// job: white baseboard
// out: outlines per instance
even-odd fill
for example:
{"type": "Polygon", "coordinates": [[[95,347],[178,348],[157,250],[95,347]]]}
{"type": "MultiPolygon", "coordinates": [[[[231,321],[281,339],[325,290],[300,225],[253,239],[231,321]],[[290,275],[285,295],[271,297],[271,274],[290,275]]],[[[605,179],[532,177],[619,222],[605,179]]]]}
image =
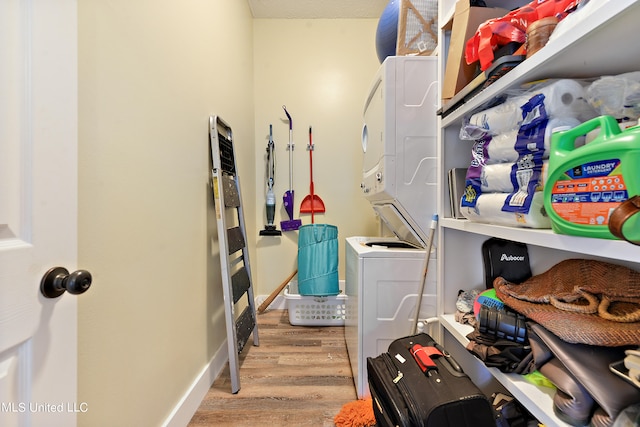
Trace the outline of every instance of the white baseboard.
{"type": "MultiPolygon", "coordinates": [[[[207,392],[220,373],[225,367],[228,361],[228,355],[227,340],[224,340],[209,363],[205,366],[184,395],[164,422],[162,427],[184,427],[188,424],[202,402],[207,392]]],[[[267,308],[272,309],[286,309],[286,300],[283,295],[278,295],[267,308]]],[[[258,307],[269,295],[260,295],[254,299],[258,307]]]]}
{"type": "MultiPolygon", "coordinates": [[[[284,296],[283,295],[279,295],[269,304],[268,308],[271,309],[286,309],[286,300],[284,296]]],[[[257,307],[261,305],[268,297],[268,295],[260,295],[255,298],[256,304],[257,307]]]]}
{"type": "Polygon", "coordinates": [[[163,424],[163,427],[184,427],[188,424],[199,407],[207,392],[220,373],[225,367],[228,361],[228,355],[227,340],[225,339],[218,349],[213,357],[196,378],[185,394],[175,407],[163,424]]]}

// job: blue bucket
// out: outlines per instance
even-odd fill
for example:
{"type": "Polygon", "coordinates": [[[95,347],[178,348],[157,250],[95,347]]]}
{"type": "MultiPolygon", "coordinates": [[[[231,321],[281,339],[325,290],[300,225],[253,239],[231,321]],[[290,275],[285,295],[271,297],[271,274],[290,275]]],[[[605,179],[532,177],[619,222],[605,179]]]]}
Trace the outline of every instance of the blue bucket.
{"type": "Polygon", "coordinates": [[[325,224],[310,224],[299,227],[298,248],[298,290],[300,295],[317,296],[331,296],[339,294],[338,259],[338,230],[336,226],[325,224]]]}

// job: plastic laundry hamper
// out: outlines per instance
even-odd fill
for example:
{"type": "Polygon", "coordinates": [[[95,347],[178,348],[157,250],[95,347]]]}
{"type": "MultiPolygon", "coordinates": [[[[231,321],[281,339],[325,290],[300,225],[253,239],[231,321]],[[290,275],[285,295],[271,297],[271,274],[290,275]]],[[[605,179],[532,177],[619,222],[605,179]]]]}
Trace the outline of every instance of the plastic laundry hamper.
{"type": "Polygon", "coordinates": [[[286,301],[290,324],[296,326],[344,326],[346,317],[346,311],[347,295],[344,294],[344,287],[345,283],[344,280],[340,282],[340,294],[335,296],[303,296],[298,293],[298,285],[297,281],[291,281],[286,287],[284,291],[284,296],[286,301]]]}
{"type": "Polygon", "coordinates": [[[298,241],[298,290],[300,295],[321,296],[332,296],[339,294],[338,259],[338,230],[336,226],[325,224],[309,224],[300,227],[298,241]]]}

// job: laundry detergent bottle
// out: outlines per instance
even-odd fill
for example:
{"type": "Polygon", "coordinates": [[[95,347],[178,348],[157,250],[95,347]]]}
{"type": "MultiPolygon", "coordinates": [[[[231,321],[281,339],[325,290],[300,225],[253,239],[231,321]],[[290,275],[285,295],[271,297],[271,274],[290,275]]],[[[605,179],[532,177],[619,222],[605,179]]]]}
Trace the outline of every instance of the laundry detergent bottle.
{"type": "MultiPolygon", "coordinates": [[[[617,122],[612,116],[600,116],[571,129],[552,133],[547,182],[544,187],[544,205],[555,233],[609,239],[617,239],[609,230],[609,219],[611,214],[622,202],[635,195],[640,194],[640,126],[631,127],[622,132],[617,122]],[[577,144],[586,134],[596,130],[598,134],[592,141],[584,145],[577,144]]],[[[631,239],[640,240],[640,214],[625,222],[625,236],[631,239]]]]}

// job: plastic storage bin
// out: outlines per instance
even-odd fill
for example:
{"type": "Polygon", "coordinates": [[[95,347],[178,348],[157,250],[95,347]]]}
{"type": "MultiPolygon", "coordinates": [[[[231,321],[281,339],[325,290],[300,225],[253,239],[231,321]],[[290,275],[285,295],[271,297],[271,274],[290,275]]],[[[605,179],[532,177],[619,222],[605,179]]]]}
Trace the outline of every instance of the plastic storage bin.
{"type": "Polygon", "coordinates": [[[345,283],[341,280],[339,283],[341,294],[334,296],[303,296],[298,293],[298,285],[297,281],[291,281],[284,290],[284,294],[289,315],[289,320],[291,325],[311,326],[344,326],[346,313],[346,301],[347,297],[344,293],[344,287],[345,283]]]}

